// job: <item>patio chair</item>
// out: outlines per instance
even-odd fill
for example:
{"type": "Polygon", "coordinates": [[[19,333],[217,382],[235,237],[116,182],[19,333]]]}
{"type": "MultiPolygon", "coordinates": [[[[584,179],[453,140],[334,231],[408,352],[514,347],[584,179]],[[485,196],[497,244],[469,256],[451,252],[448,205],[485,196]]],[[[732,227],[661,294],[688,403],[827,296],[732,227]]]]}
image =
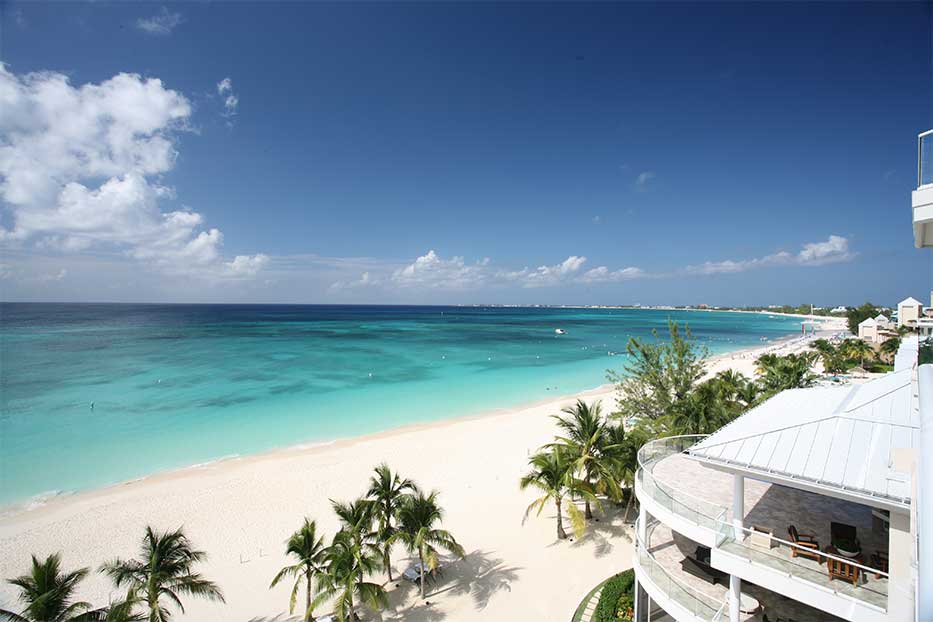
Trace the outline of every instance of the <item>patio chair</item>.
{"type": "MultiPolygon", "coordinates": [[[[888,573],[889,569],[889,562],[887,553],[880,551],[872,554],[870,558],[872,567],[884,573],[888,573]]],[[[877,580],[883,577],[880,573],[876,572],[874,575],[877,580]]]]}
{"type": "Polygon", "coordinates": [[[791,555],[796,558],[798,556],[812,559],[822,564],[822,557],[820,554],[820,546],[814,535],[806,533],[801,534],[793,524],[788,527],[788,532],[790,539],[796,546],[791,548],[791,555]]]}
{"type": "Polygon", "coordinates": [[[860,573],[859,567],[841,560],[827,557],[826,559],[828,575],[831,580],[838,578],[849,581],[854,585],[858,585],[860,573]]]}

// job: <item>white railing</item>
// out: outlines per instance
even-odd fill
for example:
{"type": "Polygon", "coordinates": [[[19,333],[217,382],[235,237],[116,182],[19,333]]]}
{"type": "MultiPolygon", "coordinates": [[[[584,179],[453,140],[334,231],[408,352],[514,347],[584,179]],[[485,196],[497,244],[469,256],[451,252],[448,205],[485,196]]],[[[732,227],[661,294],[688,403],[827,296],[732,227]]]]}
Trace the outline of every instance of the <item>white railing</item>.
{"type": "Polygon", "coordinates": [[[723,619],[723,613],[727,608],[727,601],[719,600],[710,595],[696,589],[669,573],[659,561],[651,554],[649,549],[641,539],[641,525],[639,519],[636,523],[635,529],[636,539],[636,557],[639,568],[645,573],[655,587],[668,597],[693,615],[696,619],[711,622],[716,622],[723,619]]]}
{"type": "Polygon", "coordinates": [[[832,586],[841,585],[829,579],[826,565],[829,559],[858,569],[860,575],[857,591],[844,594],[862,600],[867,600],[868,594],[859,597],[859,591],[870,592],[886,598],[888,593],[887,584],[888,573],[858,562],[853,559],[802,546],[771,535],[769,536],[745,527],[739,529],[734,524],[723,523],[718,531],[717,544],[718,548],[731,543],[738,545],[738,551],[735,546],[722,549],[732,554],[737,554],[749,562],[767,566],[789,577],[803,579],[824,587],[833,592],[838,593],[832,586]],[[752,544],[752,535],[761,539],[762,545],[752,544]],[[819,562],[813,559],[814,554],[818,554],[819,562]]]}
{"type": "Polygon", "coordinates": [[[682,453],[706,436],[700,435],[686,435],[661,438],[644,444],[639,450],[637,477],[643,491],[651,496],[653,500],[669,511],[697,525],[716,531],[720,523],[725,521],[727,514],[726,508],[680,490],[661,481],[654,476],[653,469],[658,462],[673,455],[682,453]]]}

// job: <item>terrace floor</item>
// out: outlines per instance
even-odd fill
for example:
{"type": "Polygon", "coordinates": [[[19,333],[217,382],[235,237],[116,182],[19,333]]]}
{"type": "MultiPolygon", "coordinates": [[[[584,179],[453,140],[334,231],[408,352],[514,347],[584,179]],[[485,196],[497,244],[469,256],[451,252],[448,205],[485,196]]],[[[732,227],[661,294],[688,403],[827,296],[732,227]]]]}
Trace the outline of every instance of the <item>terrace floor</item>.
{"type": "MultiPolygon", "coordinates": [[[[888,551],[888,536],[881,520],[873,517],[871,508],[864,505],[752,479],[746,477],[744,506],[747,511],[742,523],[748,528],[755,526],[769,529],[774,537],[789,541],[788,527],[793,524],[800,533],[813,534],[822,549],[830,544],[830,523],[835,521],[856,527],[866,566],[872,566],[870,555],[888,551]]],[[[882,608],[887,606],[888,581],[862,571],[858,585],[840,579],[830,580],[825,564],[802,557],[792,557],[790,548],[775,542],[770,550],[753,547],[746,541],[732,541],[724,542],[720,549],[772,567],[882,608]]],[[[733,480],[731,475],[705,466],[689,457],[678,454],[660,460],[651,471],[656,479],[678,490],[688,492],[726,508],[731,522],[732,492],[733,480]]]]}

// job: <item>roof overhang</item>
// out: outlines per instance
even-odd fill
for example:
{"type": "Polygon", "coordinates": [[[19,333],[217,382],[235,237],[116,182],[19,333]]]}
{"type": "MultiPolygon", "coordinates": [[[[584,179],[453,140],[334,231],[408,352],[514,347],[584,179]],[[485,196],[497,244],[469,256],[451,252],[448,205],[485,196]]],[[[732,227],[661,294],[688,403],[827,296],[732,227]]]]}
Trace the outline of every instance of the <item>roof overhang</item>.
{"type": "Polygon", "coordinates": [[[823,483],[799,477],[753,468],[742,464],[691,455],[688,449],[687,456],[709,468],[732,474],[736,474],[773,484],[784,486],[840,499],[876,508],[902,513],[910,513],[910,502],[876,495],[856,490],[823,483]]]}

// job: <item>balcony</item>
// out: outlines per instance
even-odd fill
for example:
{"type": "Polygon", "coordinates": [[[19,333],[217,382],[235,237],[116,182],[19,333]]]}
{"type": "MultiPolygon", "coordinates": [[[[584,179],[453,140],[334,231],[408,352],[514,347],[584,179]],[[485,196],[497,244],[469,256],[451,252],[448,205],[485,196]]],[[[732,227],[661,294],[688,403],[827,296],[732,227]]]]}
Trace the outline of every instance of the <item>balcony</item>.
{"type": "Polygon", "coordinates": [[[887,607],[888,575],[875,567],[883,565],[872,560],[887,557],[888,537],[884,525],[884,515],[860,504],[761,481],[745,479],[744,529],[737,531],[733,526],[731,512],[733,488],[733,475],[706,467],[681,452],[695,442],[697,438],[677,437],[650,442],[639,453],[640,468],[636,482],[638,497],[647,512],[695,543],[711,547],[711,567],[776,592],[792,594],[801,602],[843,619],[881,619],[887,607]],[[824,550],[831,544],[830,526],[834,521],[855,527],[862,552],[862,558],[850,559],[824,550]],[[819,554],[815,556],[812,549],[789,541],[788,528],[792,524],[801,533],[811,533],[819,543],[819,554]],[[858,569],[855,582],[830,578],[826,559],[858,569]],[[761,546],[761,531],[753,538],[753,526],[770,532],[765,546],[761,546]]]}
{"type": "Polygon", "coordinates": [[[703,589],[680,569],[679,563],[672,561],[667,554],[660,561],[655,555],[655,551],[666,553],[667,543],[663,537],[656,536],[659,528],[670,538],[670,530],[657,523],[648,527],[648,543],[642,541],[638,534],[643,532],[642,526],[639,521],[636,525],[636,554],[634,560],[634,567],[639,583],[652,600],[663,608],[667,614],[680,622],[694,621],[709,622],[720,622],[728,618],[728,609],[725,589],[703,589]]]}
{"type": "MultiPolygon", "coordinates": [[[[680,459],[683,452],[704,437],[695,435],[662,438],[646,443],[638,452],[639,469],[636,474],[636,496],[649,512],[680,532],[709,547],[714,546],[719,527],[727,518],[728,513],[725,506],[683,491],[704,489],[680,486],[676,474],[669,473],[667,467],[673,459],[680,459]],[[661,472],[661,477],[656,476],[656,468],[661,472]]],[[[690,466],[700,468],[694,461],[690,460],[690,466]]]]}
{"type": "MultiPolygon", "coordinates": [[[[641,531],[640,524],[636,526],[636,570],[642,583],[647,579],[650,583],[646,590],[652,598],[677,620],[684,622],[684,614],[688,614],[687,620],[700,620],[706,622],[717,622],[728,619],[728,576],[723,574],[717,579],[698,571],[693,561],[699,544],[673,531],[662,523],[653,522],[645,528],[646,542],[642,543],[637,536],[641,531]]],[[[741,622],[761,622],[765,614],[771,620],[819,620],[823,622],[841,622],[840,618],[831,616],[774,592],[745,581],[742,587],[743,601],[750,606],[739,614],[741,622]]]]}
{"type": "Polygon", "coordinates": [[[933,129],[918,135],[918,178],[917,189],[912,192],[913,223],[915,247],[920,248],[933,247],[933,129]]]}

